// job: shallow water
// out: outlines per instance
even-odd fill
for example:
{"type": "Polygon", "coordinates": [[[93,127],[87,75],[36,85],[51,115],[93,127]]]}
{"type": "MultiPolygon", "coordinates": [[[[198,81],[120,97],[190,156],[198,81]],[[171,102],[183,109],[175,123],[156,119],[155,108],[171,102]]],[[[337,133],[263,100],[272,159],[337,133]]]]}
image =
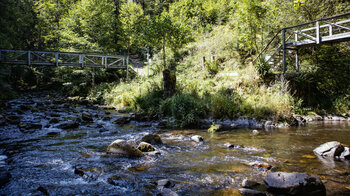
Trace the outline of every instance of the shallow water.
{"type": "Polygon", "coordinates": [[[246,178],[261,182],[268,171],[266,169],[250,166],[249,163],[257,161],[273,165],[272,171],[303,172],[319,176],[326,186],[328,195],[350,195],[350,166],[349,161],[329,161],[317,158],[311,151],[321,144],[330,141],[338,141],[346,145],[350,145],[350,122],[321,122],[302,127],[284,129],[262,130],[260,135],[252,135],[250,129],[239,129],[215,133],[209,133],[204,130],[162,130],[140,123],[133,122],[125,126],[118,126],[112,122],[121,115],[114,111],[96,107],[78,105],[74,103],[53,103],[52,100],[62,99],[54,94],[31,94],[7,103],[7,110],[0,112],[3,116],[12,115],[22,116],[21,122],[34,122],[42,124],[46,128],[29,130],[22,130],[16,125],[5,125],[0,127],[0,154],[7,157],[0,157],[0,167],[6,168],[12,175],[11,181],[0,189],[0,195],[40,195],[39,187],[43,187],[51,195],[154,195],[159,193],[155,181],[162,179],[169,179],[175,185],[170,189],[180,195],[214,195],[235,193],[231,190],[240,188],[241,181],[246,178]],[[134,159],[110,157],[106,153],[107,146],[116,139],[139,139],[147,133],[159,133],[165,145],[155,146],[162,154],[157,156],[134,159]],[[88,123],[81,122],[80,128],[65,130],[57,128],[58,124],[67,120],[78,119],[83,111],[93,114],[95,121],[88,123]],[[196,134],[201,135],[205,141],[202,145],[191,141],[190,137],[196,134]],[[226,147],[225,143],[244,145],[246,148],[230,149],[226,147]],[[76,167],[86,172],[84,177],[74,173],[76,167]],[[53,118],[57,118],[61,121],[55,124],[48,121],[53,118]],[[21,105],[31,106],[25,110],[20,109],[21,105]]]}

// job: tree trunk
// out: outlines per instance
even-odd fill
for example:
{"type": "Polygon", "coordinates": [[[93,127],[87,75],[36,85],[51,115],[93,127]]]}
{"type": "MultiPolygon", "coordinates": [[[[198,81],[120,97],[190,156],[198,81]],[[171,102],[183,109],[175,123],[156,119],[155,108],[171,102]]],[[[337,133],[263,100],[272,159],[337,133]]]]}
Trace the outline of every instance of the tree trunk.
{"type": "Polygon", "coordinates": [[[163,82],[164,92],[164,96],[168,98],[173,96],[175,94],[176,90],[176,77],[175,72],[171,72],[167,67],[166,62],[165,43],[165,37],[163,37],[163,44],[162,48],[163,52],[163,64],[164,68],[163,73],[163,82]]]}
{"type": "Polygon", "coordinates": [[[163,52],[163,68],[166,69],[167,68],[166,65],[166,60],[165,47],[165,37],[163,37],[163,50],[162,48],[163,52]]]}
{"type": "MultiPolygon", "coordinates": [[[[118,24],[119,23],[120,7],[120,3],[119,1],[121,0],[115,0],[115,8],[114,12],[115,16],[114,32],[115,30],[114,35],[114,42],[115,46],[119,45],[118,44],[119,38],[119,28],[120,28],[118,24]]],[[[117,46],[114,52],[118,52],[117,46]]]]}
{"type": "Polygon", "coordinates": [[[176,92],[176,74],[168,69],[164,69],[163,72],[163,78],[164,92],[164,96],[168,98],[173,96],[176,92]]]}

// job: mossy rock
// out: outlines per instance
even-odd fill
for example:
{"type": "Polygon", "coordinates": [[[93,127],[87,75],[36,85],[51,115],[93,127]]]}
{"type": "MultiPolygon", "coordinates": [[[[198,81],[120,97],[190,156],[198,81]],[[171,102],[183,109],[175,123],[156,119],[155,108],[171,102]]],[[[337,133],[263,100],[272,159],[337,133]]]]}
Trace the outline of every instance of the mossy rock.
{"type": "Polygon", "coordinates": [[[137,149],[138,149],[143,152],[150,152],[155,151],[155,148],[150,144],[146,142],[142,142],[138,145],[137,149]]]}
{"type": "Polygon", "coordinates": [[[155,134],[149,134],[145,136],[141,139],[141,141],[151,144],[155,145],[159,144],[163,144],[163,143],[159,135],[155,134]]]}
{"type": "Polygon", "coordinates": [[[138,149],[137,149],[133,146],[127,141],[120,139],[118,139],[113,142],[107,147],[107,152],[118,156],[123,157],[135,158],[144,156],[144,154],[138,149]]]}
{"type": "Polygon", "coordinates": [[[210,128],[209,127],[208,132],[216,132],[221,130],[222,129],[222,125],[218,124],[212,124],[210,128]]]}

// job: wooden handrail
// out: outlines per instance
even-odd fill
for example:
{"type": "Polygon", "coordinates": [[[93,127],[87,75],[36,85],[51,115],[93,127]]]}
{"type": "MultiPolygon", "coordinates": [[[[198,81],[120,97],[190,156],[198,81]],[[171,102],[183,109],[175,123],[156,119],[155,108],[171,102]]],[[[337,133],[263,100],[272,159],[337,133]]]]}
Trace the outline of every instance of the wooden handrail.
{"type": "Polygon", "coordinates": [[[252,62],[253,63],[260,57],[263,52],[265,52],[265,51],[270,45],[273,41],[278,35],[282,30],[279,30],[269,42],[265,47],[258,55],[252,62]]]}

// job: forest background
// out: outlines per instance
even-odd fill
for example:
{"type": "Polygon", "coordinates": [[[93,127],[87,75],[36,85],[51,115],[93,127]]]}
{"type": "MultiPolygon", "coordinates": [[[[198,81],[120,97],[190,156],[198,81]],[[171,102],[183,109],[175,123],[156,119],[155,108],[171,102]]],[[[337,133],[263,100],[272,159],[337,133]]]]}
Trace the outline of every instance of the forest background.
{"type": "Polygon", "coordinates": [[[130,56],[134,64],[145,61],[148,53],[152,56],[152,62],[143,67],[144,74],[134,75],[132,79],[125,81],[125,72],[121,71],[89,68],[79,69],[67,67],[37,67],[1,65],[0,70],[0,99],[13,98],[18,91],[31,89],[42,90],[59,89],[63,92],[73,96],[84,96],[100,104],[108,104],[118,109],[136,111],[149,119],[167,119],[174,127],[184,127],[198,124],[200,119],[210,117],[216,119],[231,119],[244,116],[281,121],[289,121],[294,114],[335,114],[343,116],[350,116],[350,42],[307,48],[300,50],[300,72],[288,80],[275,79],[278,73],[267,64],[262,61],[252,64],[253,60],[279,30],[286,27],[335,15],[350,12],[350,1],[344,0],[151,0],[120,1],[116,0],[0,0],[0,49],[12,49],[90,53],[130,56]],[[204,67],[201,63],[204,56],[207,60],[204,67]]]}

